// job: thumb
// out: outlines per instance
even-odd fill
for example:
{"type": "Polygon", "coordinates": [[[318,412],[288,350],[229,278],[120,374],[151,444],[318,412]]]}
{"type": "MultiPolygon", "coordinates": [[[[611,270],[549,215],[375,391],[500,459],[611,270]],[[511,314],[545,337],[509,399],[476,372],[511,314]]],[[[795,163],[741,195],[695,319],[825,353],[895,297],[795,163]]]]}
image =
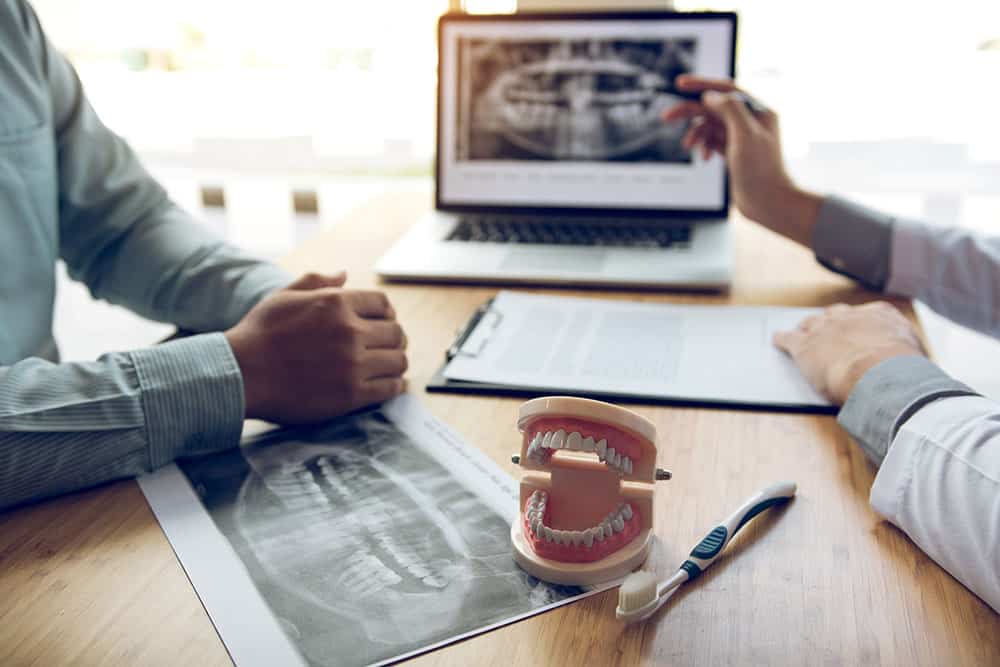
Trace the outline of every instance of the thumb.
{"type": "Polygon", "coordinates": [[[722,93],[715,91],[706,91],[702,97],[702,103],[707,109],[720,118],[730,136],[736,136],[744,134],[751,130],[756,121],[747,107],[742,96],[738,92],[728,93],[722,93]]]}
{"type": "Polygon", "coordinates": [[[800,349],[806,334],[800,330],[792,330],[790,331],[784,331],[776,332],[773,337],[773,341],[774,345],[791,356],[794,357],[800,349]]]}
{"type": "Polygon", "coordinates": [[[341,271],[335,274],[329,275],[312,272],[304,274],[289,285],[287,289],[305,291],[326,288],[332,288],[341,287],[346,283],[347,275],[345,271],[341,271]]]}

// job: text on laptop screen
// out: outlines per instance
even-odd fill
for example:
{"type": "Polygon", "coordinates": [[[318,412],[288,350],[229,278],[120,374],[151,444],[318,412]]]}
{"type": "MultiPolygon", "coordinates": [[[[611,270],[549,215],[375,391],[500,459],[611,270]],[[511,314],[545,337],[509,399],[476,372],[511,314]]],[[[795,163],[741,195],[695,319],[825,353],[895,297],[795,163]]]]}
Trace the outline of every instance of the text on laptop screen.
{"type": "Polygon", "coordinates": [[[440,203],[445,206],[506,206],[720,211],[724,207],[725,167],[718,155],[706,160],[681,146],[686,124],[663,124],[661,113],[684,100],[673,93],[675,76],[688,72],[710,77],[731,78],[734,23],[726,17],[677,19],[653,17],[618,19],[536,17],[530,20],[447,21],[442,28],[440,49],[441,67],[438,149],[440,203]]]}

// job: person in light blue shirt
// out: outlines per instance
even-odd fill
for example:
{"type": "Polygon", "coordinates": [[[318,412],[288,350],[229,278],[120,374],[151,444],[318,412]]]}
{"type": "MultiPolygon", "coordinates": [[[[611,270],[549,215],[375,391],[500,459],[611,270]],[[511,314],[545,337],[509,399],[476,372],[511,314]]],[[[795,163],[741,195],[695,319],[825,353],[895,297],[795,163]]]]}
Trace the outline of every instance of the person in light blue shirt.
{"type": "Polygon", "coordinates": [[[330,418],[401,393],[406,365],[405,336],[384,293],[343,289],[345,276],[306,275],[296,280],[275,266],[251,259],[218,240],[176,206],[143,167],[126,142],[104,126],[87,100],[75,71],[47,40],[31,7],[21,0],[0,0],[0,508],[152,470],[179,457],[237,446],[245,416],[298,424],[330,418]],[[146,317],[174,324],[195,335],[145,349],[108,354],[91,363],[60,363],[52,332],[56,261],[64,259],[73,278],[86,284],[94,296],[129,308],[146,317]]]}

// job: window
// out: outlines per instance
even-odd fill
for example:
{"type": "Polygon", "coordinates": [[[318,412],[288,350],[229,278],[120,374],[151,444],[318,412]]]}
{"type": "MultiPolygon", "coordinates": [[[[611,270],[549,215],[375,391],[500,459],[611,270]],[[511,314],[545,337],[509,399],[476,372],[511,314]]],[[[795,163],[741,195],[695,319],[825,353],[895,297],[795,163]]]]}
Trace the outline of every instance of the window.
{"type": "Polygon", "coordinates": [[[309,0],[286,0],[281,3],[251,3],[229,0],[132,3],[121,0],[36,0],[35,6],[50,37],[75,63],[93,104],[108,124],[127,137],[149,161],[219,168],[256,166],[245,157],[253,154],[276,169],[311,169],[320,171],[429,170],[433,140],[437,16],[448,8],[448,0],[346,2],[316,3],[309,0]]]}

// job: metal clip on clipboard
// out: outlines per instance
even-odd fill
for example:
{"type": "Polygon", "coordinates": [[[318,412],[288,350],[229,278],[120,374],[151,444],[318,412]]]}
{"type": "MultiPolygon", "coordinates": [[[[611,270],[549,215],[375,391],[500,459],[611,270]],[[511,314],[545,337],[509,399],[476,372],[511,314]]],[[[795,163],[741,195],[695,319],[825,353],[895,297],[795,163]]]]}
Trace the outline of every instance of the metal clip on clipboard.
{"type": "Polygon", "coordinates": [[[458,331],[455,339],[445,352],[446,361],[450,361],[458,355],[476,358],[482,351],[490,340],[490,336],[483,336],[477,348],[473,351],[464,349],[466,344],[482,322],[486,320],[484,326],[488,326],[491,333],[498,329],[503,319],[503,313],[492,309],[493,299],[491,298],[480,306],[476,310],[464,326],[458,331]]]}

